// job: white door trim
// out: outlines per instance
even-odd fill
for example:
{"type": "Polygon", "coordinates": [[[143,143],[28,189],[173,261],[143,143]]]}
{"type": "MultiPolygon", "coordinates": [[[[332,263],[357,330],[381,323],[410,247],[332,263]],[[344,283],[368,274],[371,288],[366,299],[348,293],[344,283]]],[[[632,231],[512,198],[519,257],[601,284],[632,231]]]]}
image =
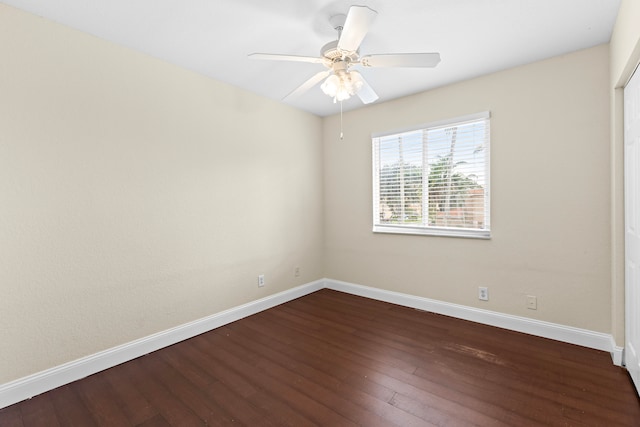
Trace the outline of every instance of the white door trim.
{"type": "Polygon", "coordinates": [[[624,362],[637,390],[640,390],[640,73],[634,72],[624,88],[624,205],[625,268],[625,341],[624,362]]]}

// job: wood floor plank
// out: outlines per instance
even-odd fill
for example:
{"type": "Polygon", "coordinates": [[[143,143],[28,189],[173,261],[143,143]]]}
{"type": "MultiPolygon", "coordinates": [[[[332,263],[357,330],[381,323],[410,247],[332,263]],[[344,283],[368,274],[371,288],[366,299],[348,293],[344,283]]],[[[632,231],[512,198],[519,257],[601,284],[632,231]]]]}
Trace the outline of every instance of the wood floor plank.
{"type": "Polygon", "coordinates": [[[81,398],[83,404],[97,421],[99,425],[130,425],[128,417],[122,409],[123,404],[117,391],[113,389],[111,385],[106,379],[104,371],[87,377],[82,381],[74,383],[71,386],[81,398]]]}
{"type": "Polygon", "coordinates": [[[257,393],[249,397],[249,401],[254,405],[269,414],[269,418],[277,419],[277,425],[292,427],[298,427],[296,426],[306,427],[321,425],[316,423],[297,411],[285,402],[274,396],[270,390],[262,390],[257,393]]]}
{"type": "Polygon", "coordinates": [[[125,374],[125,370],[119,365],[105,372],[105,378],[120,397],[122,404],[121,409],[127,417],[132,425],[136,425],[141,424],[158,416],[158,411],[134,385],[131,378],[125,374]]]}
{"type": "Polygon", "coordinates": [[[132,380],[136,387],[145,397],[150,403],[156,407],[164,419],[172,425],[189,426],[201,426],[203,421],[179,400],[174,397],[155,377],[155,373],[146,368],[146,359],[150,356],[148,355],[120,365],[132,380]]]}
{"type": "Polygon", "coordinates": [[[181,349],[188,350],[188,347],[182,344],[171,346],[170,351],[157,353],[160,358],[183,376],[185,380],[189,382],[203,393],[205,398],[219,410],[226,411],[234,423],[238,421],[246,425],[255,425],[260,424],[266,426],[276,425],[269,419],[268,414],[264,414],[239,395],[209,374],[207,371],[200,369],[186,357],[180,357],[181,349]]]}
{"type": "MultiPolygon", "coordinates": [[[[470,414],[472,413],[468,414],[469,419],[476,418],[481,415],[475,414],[470,414]]],[[[291,321],[294,319],[290,317],[286,319],[289,321],[289,325],[291,325],[295,323],[291,321]]],[[[276,319],[272,319],[268,325],[273,326],[274,322],[278,322],[277,321],[276,319]]],[[[459,413],[459,409],[451,409],[455,412],[459,413]]],[[[383,349],[378,349],[379,354],[380,353],[384,353],[384,351],[380,351],[383,349]]],[[[300,330],[301,334],[302,333],[304,331],[300,330]]],[[[308,333],[313,334],[313,331],[308,333]]],[[[344,364],[344,361],[339,364],[344,364]]],[[[264,329],[262,332],[265,333],[264,329]]]]}
{"type": "Polygon", "coordinates": [[[22,420],[21,407],[18,405],[14,405],[1,409],[0,410],[0,425],[8,427],[24,427],[22,420]]]}
{"type": "Polygon", "coordinates": [[[237,322],[229,326],[247,342],[251,336],[251,342],[261,344],[289,357],[298,372],[307,373],[310,369],[319,373],[315,377],[319,383],[328,388],[338,389],[344,384],[349,384],[353,387],[382,401],[389,402],[394,395],[394,391],[374,383],[359,375],[350,362],[345,360],[336,363],[333,353],[322,348],[310,347],[304,339],[291,343],[285,343],[279,340],[279,332],[270,328],[264,333],[255,333],[253,329],[247,326],[247,322],[242,323],[237,322]]]}
{"type": "Polygon", "coordinates": [[[317,370],[306,363],[294,360],[285,353],[272,349],[271,346],[261,344],[241,333],[237,333],[236,324],[219,332],[234,343],[230,346],[227,340],[227,347],[234,347],[235,351],[243,353],[255,353],[261,355],[261,359],[256,363],[256,367],[262,370],[272,377],[283,379],[289,384],[302,393],[311,397],[356,423],[363,423],[369,426],[390,426],[429,425],[405,412],[399,411],[387,401],[377,399],[341,381],[327,373],[317,370]]]}
{"type": "Polygon", "coordinates": [[[171,427],[171,424],[168,423],[165,418],[160,415],[157,415],[147,420],[142,423],[134,425],[137,427],[171,427]]]}
{"type": "MultiPolygon", "coordinates": [[[[446,411],[451,415],[455,414],[459,419],[475,420],[479,419],[491,425],[499,425],[497,419],[493,418],[500,408],[485,407],[481,402],[475,405],[481,411],[477,411],[470,407],[443,399],[431,392],[438,391],[440,387],[429,382],[420,380],[415,376],[396,366],[396,362],[390,357],[391,364],[382,356],[386,350],[382,348],[368,350],[376,357],[371,359],[367,351],[362,351],[362,347],[351,347],[348,338],[341,339],[342,345],[336,345],[337,341],[333,342],[329,339],[325,340],[325,334],[307,330],[303,327],[291,322],[282,322],[277,317],[270,319],[269,328],[273,328],[276,324],[280,327],[295,330],[300,337],[317,336],[320,343],[332,343],[336,346],[332,350],[335,357],[341,356],[362,367],[361,374],[373,380],[386,387],[410,396],[416,395],[421,399],[429,402],[434,411],[446,411]],[[483,412],[489,412],[488,416],[484,416],[483,412]]],[[[524,422],[517,414],[506,413],[498,415],[508,420],[524,422]]],[[[265,329],[265,322],[260,321],[251,325],[261,329],[261,333],[268,333],[265,329]]],[[[461,400],[463,396],[453,396],[461,400]]]]}
{"type": "MultiPolygon", "coordinates": [[[[416,359],[394,349],[375,342],[375,341],[356,336],[357,335],[334,330],[326,330],[319,332],[309,331],[309,333],[317,337],[321,334],[324,341],[329,344],[336,344],[349,347],[354,352],[368,356],[376,360],[381,361],[409,373],[413,372],[417,369],[416,359]]],[[[301,332],[307,330],[301,323],[297,321],[296,316],[292,316],[287,313],[274,311],[265,314],[264,319],[268,322],[282,325],[291,324],[295,324],[297,328],[296,330],[301,332]]]]}
{"type": "MultiPolygon", "coordinates": [[[[545,360],[544,365],[540,371],[550,373],[549,378],[555,379],[562,375],[567,368],[574,369],[581,368],[581,371],[588,371],[581,373],[589,380],[580,386],[584,388],[589,386],[594,387],[594,378],[598,378],[600,372],[593,372],[590,368],[586,368],[582,365],[566,366],[566,364],[562,362],[558,363],[554,360],[554,365],[557,365],[557,372],[548,372],[550,367],[549,360],[545,360]]],[[[529,375],[536,372],[531,372],[530,366],[531,360],[531,356],[529,356],[529,361],[522,358],[515,359],[510,356],[504,360],[502,360],[503,364],[507,359],[511,364],[511,368],[521,366],[526,366],[529,375]]],[[[584,353],[589,353],[594,355],[598,354],[600,363],[604,362],[608,363],[607,355],[602,352],[598,352],[593,350],[579,348],[580,351],[588,350],[584,353]]],[[[595,384],[595,389],[601,391],[603,395],[609,396],[611,395],[606,388],[603,387],[606,380],[602,380],[601,378],[599,383],[595,384]]],[[[562,347],[558,345],[563,343],[554,342],[540,338],[527,336],[527,340],[531,340],[538,341],[538,343],[547,341],[552,342],[555,347],[562,347]]],[[[565,351],[567,348],[574,349],[579,347],[573,346],[566,344],[564,344],[565,351]]],[[[502,332],[514,334],[520,337],[526,337],[522,334],[513,333],[509,331],[504,331],[502,332]]],[[[474,364],[472,363],[467,365],[474,369],[479,368],[474,364]]],[[[479,345],[484,345],[485,340],[483,336],[483,343],[477,343],[473,344],[474,346],[479,345]]],[[[614,382],[610,383],[613,385],[619,383],[619,377],[614,382]]],[[[408,347],[402,350],[404,351],[411,352],[411,349],[408,347]]],[[[504,348],[504,341],[500,341],[503,348],[504,348]]],[[[499,377],[504,371],[497,373],[499,377]]],[[[433,360],[428,363],[437,362],[437,360],[433,360]]],[[[469,349],[474,350],[474,347],[468,347],[469,349]]],[[[419,355],[423,358],[424,353],[419,355]]],[[[458,323],[465,323],[463,320],[458,323]]],[[[427,361],[428,360],[425,356],[424,360],[427,361]]],[[[476,326],[484,326],[482,325],[473,325],[476,326]]],[[[575,377],[571,380],[575,381],[575,377]]],[[[398,331],[394,331],[394,332],[401,333],[398,331]]],[[[379,335],[384,335],[384,331],[383,333],[379,335]]],[[[495,355],[491,355],[491,356],[495,357],[495,355]]],[[[613,395],[617,395],[614,392],[613,395]]],[[[487,354],[486,350],[484,353],[487,354]]],[[[529,350],[529,355],[531,352],[529,350]]],[[[539,346],[536,348],[540,348],[539,346]]]]}
{"type": "MultiPolygon", "coordinates": [[[[308,339],[301,339],[290,344],[278,341],[279,330],[271,327],[261,328],[262,324],[258,322],[252,325],[245,323],[232,326],[237,329],[252,329],[248,325],[258,329],[259,333],[253,335],[257,341],[263,339],[273,347],[278,348],[298,360],[303,360],[307,364],[311,364],[316,370],[325,373],[325,387],[338,389],[344,384],[348,384],[352,388],[386,402],[390,402],[395,393],[392,389],[367,379],[368,368],[360,363],[356,363],[346,358],[340,358],[336,349],[327,351],[322,344],[312,346],[308,339]]],[[[295,365],[298,370],[304,371],[304,364],[299,363],[295,365]]]]}
{"type": "Polygon", "coordinates": [[[599,416],[603,413],[607,413],[612,420],[616,420],[624,410],[626,403],[604,396],[596,395],[597,399],[593,400],[594,394],[572,386],[556,383],[551,379],[540,380],[535,374],[521,370],[516,373],[499,367],[486,369],[492,373],[483,376],[463,374],[465,367],[470,365],[468,361],[449,358],[446,365],[440,363],[431,369],[420,368],[415,374],[447,385],[463,392],[468,393],[474,390],[480,400],[491,401],[501,394],[506,394],[510,400],[516,400],[519,406],[526,402],[527,408],[523,408],[521,412],[526,412],[536,407],[536,403],[545,410],[545,418],[552,410],[558,416],[568,409],[574,408],[599,416]],[[584,400],[582,396],[588,396],[589,400],[584,400]],[[555,387],[548,387],[553,383],[555,387]]]}
{"type": "Polygon", "coordinates": [[[247,380],[241,375],[232,370],[227,369],[222,365],[215,362],[215,359],[199,348],[204,339],[201,337],[196,337],[190,341],[191,346],[174,346],[179,356],[186,362],[188,361],[198,366],[202,372],[200,373],[194,369],[193,374],[189,371],[184,373],[197,384],[198,382],[197,377],[207,375],[211,380],[207,379],[204,386],[220,381],[226,385],[240,396],[246,398],[254,394],[258,391],[254,384],[247,380]]]}
{"type": "Polygon", "coordinates": [[[242,424],[247,426],[258,425],[267,427],[272,426],[276,426],[281,424],[269,413],[263,411],[259,408],[253,405],[249,400],[243,399],[228,388],[222,382],[216,382],[209,385],[206,390],[208,397],[214,401],[220,406],[225,408],[233,417],[234,422],[238,421],[242,424]]]}
{"type": "Polygon", "coordinates": [[[284,380],[270,377],[261,369],[257,368],[253,363],[259,355],[236,353],[232,353],[226,349],[232,346],[225,340],[220,340],[220,335],[213,333],[205,336],[211,347],[216,349],[214,357],[229,368],[239,372],[250,373],[252,379],[259,387],[269,391],[281,399],[305,417],[320,425],[351,426],[357,425],[331,409],[298,391],[284,380]]]}
{"type": "Polygon", "coordinates": [[[20,406],[23,424],[26,426],[35,426],[56,427],[60,426],[55,409],[51,401],[51,395],[48,393],[44,393],[26,401],[20,406]]]}
{"type": "MultiPolygon", "coordinates": [[[[197,342],[203,338],[197,337],[189,341],[190,346],[173,346],[180,356],[199,366],[206,374],[216,378],[227,389],[238,396],[238,398],[250,403],[255,407],[261,409],[265,419],[272,421],[277,425],[298,426],[310,426],[315,424],[303,417],[286,404],[264,392],[253,385],[242,376],[222,364],[218,363],[204,351],[199,350],[197,342]]],[[[207,387],[216,385],[215,381],[207,387]]]]}
{"type": "Polygon", "coordinates": [[[234,418],[224,409],[219,407],[216,402],[208,397],[205,390],[200,389],[188,381],[180,372],[176,370],[170,365],[162,360],[159,353],[156,352],[148,357],[145,364],[145,369],[149,372],[153,372],[157,380],[165,386],[175,398],[181,401],[184,405],[190,409],[207,425],[211,425],[230,426],[234,425],[234,418]]]}
{"type": "Polygon", "coordinates": [[[640,401],[625,370],[612,365],[608,353],[325,289],[289,302],[0,410],[0,426],[128,426],[151,427],[182,426],[356,426],[640,426],[640,401]]]}
{"type": "Polygon", "coordinates": [[[80,397],[74,389],[74,385],[65,385],[55,390],[55,393],[50,394],[52,403],[54,405],[59,422],[62,427],[85,426],[90,427],[99,425],[82,401],[80,397]]]}
{"type": "Polygon", "coordinates": [[[253,367],[238,372],[224,362],[224,354],[221,358],[211,357],[218,351],[211,347],[204,335],[190,341],[193,351],[192,356],[198,358],[206,369],[218,378],[228,388],[258,408],[262,409],[269,419],[276,419],[279,425],[300,426],[311,426],[316,424],[302,415],[285,402],[281,400],[280,396],[275,395],[268,390],[264,391],[258,382],[253,383],[253,367]]]}

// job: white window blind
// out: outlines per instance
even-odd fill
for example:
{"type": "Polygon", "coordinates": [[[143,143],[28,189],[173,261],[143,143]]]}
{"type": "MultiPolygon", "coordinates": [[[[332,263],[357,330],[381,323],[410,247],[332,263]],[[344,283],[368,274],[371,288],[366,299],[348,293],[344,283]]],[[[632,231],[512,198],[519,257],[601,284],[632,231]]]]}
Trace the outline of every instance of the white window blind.
{"type": "Polygon", "coordinates": [[[380,232],[490,238],[489,167],[490,118],[489,112],[477,114],[429,124],[413,129],[373,135],[372,141],[373,153],[373,232],[380,232]]]}

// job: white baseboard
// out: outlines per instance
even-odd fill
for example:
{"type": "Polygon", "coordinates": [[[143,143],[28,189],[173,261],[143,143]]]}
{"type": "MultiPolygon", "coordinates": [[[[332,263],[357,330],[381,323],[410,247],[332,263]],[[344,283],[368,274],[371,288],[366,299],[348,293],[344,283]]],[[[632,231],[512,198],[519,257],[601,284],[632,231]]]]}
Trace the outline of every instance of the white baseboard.
{"type": "Polygon", "coordinates": [[[620,366],[622,362],[623,348],[617,347],[611,335],[582,329],[469,307],[330,279],[322,279],[185,324],[82,358],[0,385],[0,409],[69,383],[168,346],[243,318],[322,289],[327,288],[352,294],[476,322],[610,352],[614,364],[620,366]]]}
{"type": "Polygon", "coordinates": [[[286,302],[303,296],[316,291],[324,287],[324,281],[319,280],[285,291],[188,323],[85,357],[19,379],[11,382],[0,385],[0,409],[13,404],[112,367],[219,327],[286,302]]]}
{"type": "Polygon", "coordinates": [[[624,347],[619,347],[616,343],[612,335],[611,337],[611,349],[612,347],[611,354],[612,360],[614,365],[619,366],[623,366],[624,364],[624,347]]]}
{"type": "Polygon", "coordinates": [[[609,352],[615,365],[622,366],[622,348],[616,346],[614,339],[610,334],[603,333],[547,322],[470,307],[406,294],[329,279],[325,279],[324,284],[326,288],[400,305],[445,315],[484,324],[578,345],[609,352]]]}

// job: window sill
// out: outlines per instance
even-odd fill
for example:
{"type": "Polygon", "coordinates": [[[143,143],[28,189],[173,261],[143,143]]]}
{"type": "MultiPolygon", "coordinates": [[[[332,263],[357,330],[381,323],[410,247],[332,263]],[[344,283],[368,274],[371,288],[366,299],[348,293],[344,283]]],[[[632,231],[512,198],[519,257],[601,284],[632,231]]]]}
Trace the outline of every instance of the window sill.
{"type": "Polygon", "coordinates": [[[399,234],[431,236],[450,237],[455,237],[481,239],[489,240],[491,237],[490,230],[479,230],[441,227],[437,228],[429,228],[406,226],[401,226],[395,225],[391,226],[379,225],[373,225],[373,233],[399,234]]]}

